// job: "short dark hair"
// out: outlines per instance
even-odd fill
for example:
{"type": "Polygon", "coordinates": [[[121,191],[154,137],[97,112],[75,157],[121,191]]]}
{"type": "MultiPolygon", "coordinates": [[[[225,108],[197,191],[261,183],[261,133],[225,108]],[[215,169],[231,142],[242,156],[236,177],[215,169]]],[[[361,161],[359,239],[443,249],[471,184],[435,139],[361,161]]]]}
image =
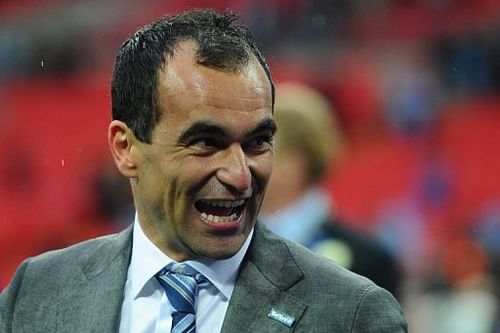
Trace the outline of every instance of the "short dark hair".
{"type": "Polygon", "coordinates": [[[127,124],[139,140],[150,144],[152,130],[161,117],[157,95],[157,88],[158,72],[161,66],[166,65],[169,58],[173,57],[180,42],[190,40],[197,42],[198,46],[196,54],[196,59],[199,64],[225,71],[236,71],[249,63],[253,54],[262,66],[271,84],[272,101],[274,106],[274,86],[268,66],[248,28],[236,22],[238,16],[234,13],[228,11],[220,13],[210,9],[196,9],[178,14],[164,17],[141,28],[129,37],[122,45],[117,55],[111,84],[112,112],[113,119],[120,120],[127,124]]]}

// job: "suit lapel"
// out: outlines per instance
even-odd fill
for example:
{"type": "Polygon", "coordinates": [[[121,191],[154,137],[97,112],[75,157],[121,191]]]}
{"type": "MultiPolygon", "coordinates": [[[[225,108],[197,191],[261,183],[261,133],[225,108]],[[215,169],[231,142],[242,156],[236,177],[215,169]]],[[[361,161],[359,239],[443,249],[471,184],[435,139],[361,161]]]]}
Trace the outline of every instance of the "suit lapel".
{"type": "Polygon", "coordinates": [[[57,331],[72,332],[117,332],[123,298],[123,291],[130,259],[132,238],[131,227],[117,235],[111,240],[103,243],[90,254],[82,258],[82,274],[68,284],[72,284],[71,288],[65,288],[66,292],[59,301],[57,320],[57,331]]]}
{"type": "Polygon", "coordinates": [[[306,308],[305,304],[287,293],[288,289],[303,278],[303,274],[297,266],[286,245],[272,234],[264,227],[257,224],[252,242],[241,268],[230,302],[221,332],[290,332],[297,324],[306,308]]]}

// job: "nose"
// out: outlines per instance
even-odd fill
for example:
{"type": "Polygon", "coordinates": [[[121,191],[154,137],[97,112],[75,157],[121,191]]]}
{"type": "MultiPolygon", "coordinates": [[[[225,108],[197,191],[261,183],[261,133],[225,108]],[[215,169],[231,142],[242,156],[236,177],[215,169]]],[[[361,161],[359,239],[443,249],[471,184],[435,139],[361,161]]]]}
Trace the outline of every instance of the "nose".
{"type": "Polygon", "coordinates": [[[247,157],[241,146],[238,144],[233,144],[223,151],[219,152],[222,154],[220,167],[218,169],[216,174],[219,181],[232,190],[242,194],[246,194],[251,192],[252,177],[248,163],[247,157]]]}

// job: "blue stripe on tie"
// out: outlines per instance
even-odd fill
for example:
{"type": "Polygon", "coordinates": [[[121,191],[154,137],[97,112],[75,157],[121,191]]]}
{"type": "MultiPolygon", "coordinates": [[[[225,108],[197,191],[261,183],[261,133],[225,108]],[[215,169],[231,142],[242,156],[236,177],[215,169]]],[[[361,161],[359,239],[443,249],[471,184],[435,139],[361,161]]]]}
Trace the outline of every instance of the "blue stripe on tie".
{"type": "Polygon", "coordinates": [[[201,274],[189,266],[184,264],[178,264],[172,263],[160,271],[156,276],[158,281],[165,291],[168,299],[174,310],[172,313],[172,333],[196,333],[195,324],[196,320],[195,313],[195,298],[197,291],[198,284],[206,279],[201,274]]]}
{"type": "Polygon", "coordinates": [[[190,314],[185,316],[178,321],[175,326],[175,331],[173,326],[172,331],[173,332],[190,332],[195,330],[195,316],[190,314]]]}
{"type": "Polygon", "coordinates": [[[192,284],[193,283],[189,284],[182,280],[175,274],[170,273],[170,274],[162,276],[160,278],[174,290],[193,307],[194,307],[194,295],[193,293],[196,289],[196,283],[192,284]]]}

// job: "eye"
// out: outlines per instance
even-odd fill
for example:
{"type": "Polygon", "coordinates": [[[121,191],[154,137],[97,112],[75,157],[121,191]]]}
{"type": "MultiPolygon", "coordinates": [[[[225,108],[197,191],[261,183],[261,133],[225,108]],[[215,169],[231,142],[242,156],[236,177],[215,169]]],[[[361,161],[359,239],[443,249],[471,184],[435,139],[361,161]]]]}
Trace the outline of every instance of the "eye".
{"type": "Polygon", "coordinates": [[[253,138],[245,144],[246,151],[247,150],[248,150],[256,152],[263,152],[267,151],[271,149],[273,145],[273,136],[271,135],[260,135],[253,138]]]}
{"type": "Polygon", "coordinates": [[[190,143],[191,146],[195,146],[200,148],[209,149],[214,149],[218,147],[219,146],[216,140],[212,138],[204,137],[206,138],[198,138],[194,140],[190,143]]]}

